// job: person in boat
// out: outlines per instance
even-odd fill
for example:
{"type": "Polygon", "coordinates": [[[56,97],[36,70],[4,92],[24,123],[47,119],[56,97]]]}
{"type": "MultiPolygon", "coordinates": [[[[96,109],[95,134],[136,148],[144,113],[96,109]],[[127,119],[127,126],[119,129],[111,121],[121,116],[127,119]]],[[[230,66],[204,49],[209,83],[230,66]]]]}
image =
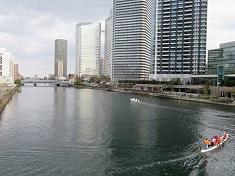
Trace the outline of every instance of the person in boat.
{"type": "Polygon", "coordinates": [[[208,148],[212,146],[212,142],[208,139],[207,138],[203,141],[206,146],[206,148],[208,148]]]}
{"type": "Polygon", "coordinates": [[[218,145],[218,135],[216,135],[215,138],[215,145],[218,145]]]}
{"type": "Polygon", "coordinates": [[[228,136],[229,135],[225,132],[224,131],[223,138],[224,139],[226,139],[228,136]]]}
{"type": "Polygon", "coordinates": [[[222,139],[220,135],[218,137],[218,143],[219,145],[222,141],[222,139]]]}
{"type": "Polygon", "coordinates": [[[215,137],[216,141],[216,145],[218,145],[222,142],[220,136],[221,135],[216,135],[215,137]]]}
{"type": "Polygon", "coordinates": [[[211,139],[212,143],[212,146],[216,145],[216,140],[215,136],[211,139]]]}

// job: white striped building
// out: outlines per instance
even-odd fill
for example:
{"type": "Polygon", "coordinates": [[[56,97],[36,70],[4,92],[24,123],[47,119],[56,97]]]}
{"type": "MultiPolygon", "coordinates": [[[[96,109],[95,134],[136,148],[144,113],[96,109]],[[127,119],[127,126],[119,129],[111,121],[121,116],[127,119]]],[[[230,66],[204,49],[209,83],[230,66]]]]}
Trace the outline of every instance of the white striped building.
{"type": "Polygon", "coordinates": [[[99,70],[98,72],[97,64],[101,57],[101,24],[99,23],[95,24],[87,23],[81,23],[76,25],[76,73],[79,77],[84,76],[91,76],[98,75],[99,70]]]}
{"type": "Polygon", "coordinates": [[[112,69],[113,77],[112,75],[114,81],[123,80],[145,80],[149,79],[150,72],[151,68],[151,63],[154,59],[155,49],[154,43],[155,37],[155,28],[156,24],[155,20],[156,10],[156,0],[114,0],[113,7],[113,46],[112,69]]]}

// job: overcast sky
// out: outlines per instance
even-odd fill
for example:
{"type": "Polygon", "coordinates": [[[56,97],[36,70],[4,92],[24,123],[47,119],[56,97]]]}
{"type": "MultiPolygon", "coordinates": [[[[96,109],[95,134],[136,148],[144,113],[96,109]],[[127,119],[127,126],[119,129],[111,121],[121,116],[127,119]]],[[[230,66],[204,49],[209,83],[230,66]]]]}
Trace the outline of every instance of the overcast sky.
{"type": "MultiPolygon", "coordinates": [[[[109,16],[110,9],[112,8],[112,0],[0,0],[0,48],[3,47],[8,49],[15,57],[20,65],[20,72],[25,76],[33,76],[36,74],[40,76],[46,76],[54,72],[54,40],[57,38],[64,38],[68,40],[68,72],[73,73],[75,69],[75,27],[76,23],[85,22],[97,22],[102,20],[109,16]]],[[[221,42],[235,41],[235,0],[209,0],[208,13],[208,39],[207,43],[208,49],[218,48],[221,42]]]]}

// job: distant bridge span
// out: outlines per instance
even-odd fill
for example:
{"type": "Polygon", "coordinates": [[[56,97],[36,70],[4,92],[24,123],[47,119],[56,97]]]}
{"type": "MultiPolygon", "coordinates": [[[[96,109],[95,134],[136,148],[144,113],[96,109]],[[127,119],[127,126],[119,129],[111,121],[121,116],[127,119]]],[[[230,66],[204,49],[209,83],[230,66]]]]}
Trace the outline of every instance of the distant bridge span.
{"type": "Polygon", "coordinates": [[[33,80],[29,79],[31,80],[22,80],[22,84],[24,85],[28,85],[33,84],[35,86],[37,86],[38,84],[42,85],[40,84],[48,84],[56,86],[71,86],[72,84],[72,83],[68,81],[56,80],[33,80]]]}

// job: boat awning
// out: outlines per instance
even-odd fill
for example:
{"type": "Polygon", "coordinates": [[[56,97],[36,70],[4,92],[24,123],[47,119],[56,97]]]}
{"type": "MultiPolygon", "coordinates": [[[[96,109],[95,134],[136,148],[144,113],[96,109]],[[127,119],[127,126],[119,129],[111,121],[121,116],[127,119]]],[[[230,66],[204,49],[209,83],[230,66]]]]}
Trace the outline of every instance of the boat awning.
{"type": "Polygon", "coordinates": [[[235,78],[235,74],[227,74],[229,75],[225,75],[225,77],[231,77],[235,78]]]}
{"type": "Polygon", "coordinates": [[[193,75],[191,76],[189,77],[191,78],[217,78],[217,75],[193,75]]]}

